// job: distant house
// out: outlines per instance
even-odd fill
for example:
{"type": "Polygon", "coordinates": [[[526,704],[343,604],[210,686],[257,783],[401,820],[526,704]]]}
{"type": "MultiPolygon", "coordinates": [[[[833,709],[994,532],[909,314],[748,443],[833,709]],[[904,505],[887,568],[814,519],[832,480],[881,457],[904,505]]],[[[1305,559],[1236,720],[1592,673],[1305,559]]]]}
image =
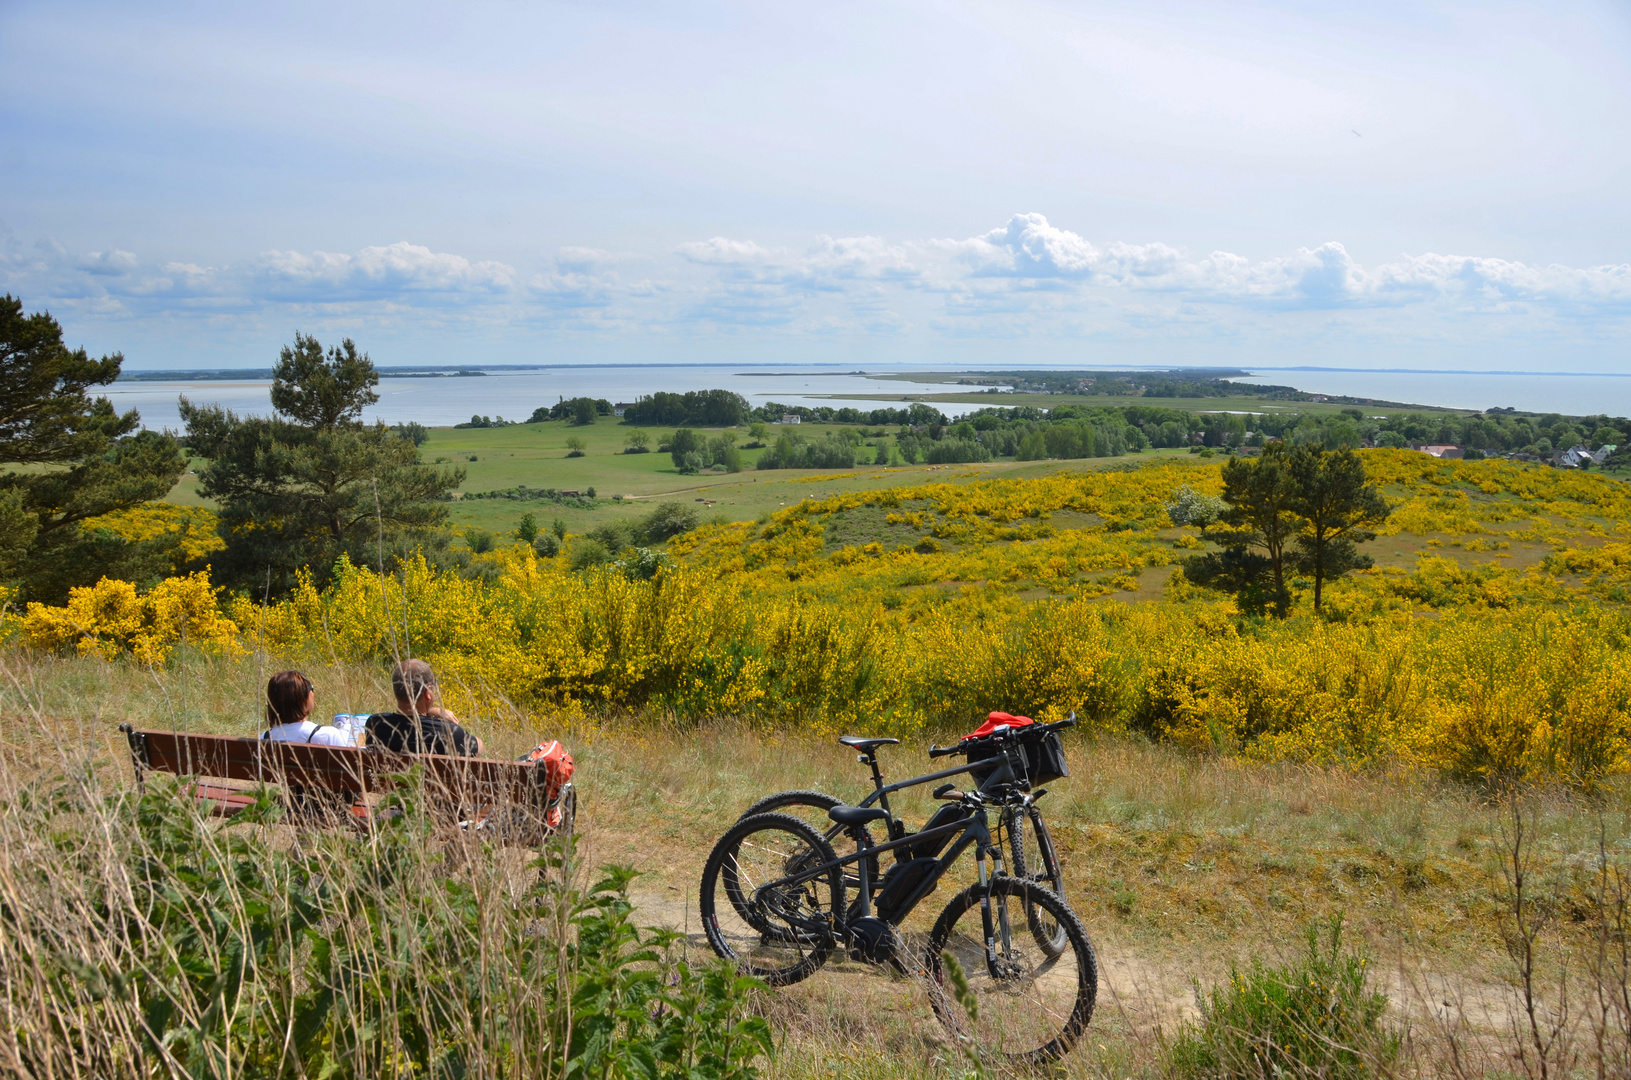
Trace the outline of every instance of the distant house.
{"type": "Polygon", "coordinates": [[[1601,465],[1618,447],[1614,445],[1605,445],[1596,451],[1590,451],[1582,444],[1560,452],[1554,459],[1555,464],[1564,467],[1577,468],[1592,464],[1601,465]]]}
{"type": "Polygon", "coordinates": [[[1463,448],[1453,445],[1429,444],[1415,447],[1421,452],[1443,459],[1464,459],[1464,453],[1463,448]]]}
{"type": "Polygon", "coordinates": [[[801,417],[796,414],[784,414],[779,423],[796,425],[801,423],[801,417]]]}
{"type": "Polygon", "coordinates": [[[632,407],[632,403],[619,402],[614,404],[613,409],[613,413],[614,417],[620,418],[624,417],[627,409],[632,407]]]}

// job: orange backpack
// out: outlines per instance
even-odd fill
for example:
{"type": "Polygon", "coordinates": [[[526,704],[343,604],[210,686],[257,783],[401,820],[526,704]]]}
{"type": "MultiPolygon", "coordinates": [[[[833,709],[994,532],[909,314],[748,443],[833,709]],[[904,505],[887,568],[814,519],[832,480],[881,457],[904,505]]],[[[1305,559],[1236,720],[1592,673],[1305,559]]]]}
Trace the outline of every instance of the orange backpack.
{"type": "Polygon", "coordinates": [[[552,828],[560,823],[561,809],[555,805],[574,771],[573,759],[558,740],[552,740],[538,745],[518,760],[533,764],[544,771],[543,794],[550,809],[548,813],[548,823],[552,828]]]}

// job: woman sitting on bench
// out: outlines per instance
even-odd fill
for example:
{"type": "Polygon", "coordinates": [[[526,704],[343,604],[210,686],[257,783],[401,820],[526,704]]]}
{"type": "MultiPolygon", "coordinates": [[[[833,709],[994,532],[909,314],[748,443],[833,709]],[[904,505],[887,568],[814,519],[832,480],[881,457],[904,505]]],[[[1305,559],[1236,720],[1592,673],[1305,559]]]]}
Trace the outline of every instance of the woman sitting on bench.
{"type": "Polygon", "coordinates": [[[266,691],[268,730],[260,736],[266,740],[346,747],[355,747],[354,737],[336,727],[320,725],[308,718],[315,709],[315,688],[308,678],[298,671],[289,670],[277,673],[269,680],[266,691]]]}

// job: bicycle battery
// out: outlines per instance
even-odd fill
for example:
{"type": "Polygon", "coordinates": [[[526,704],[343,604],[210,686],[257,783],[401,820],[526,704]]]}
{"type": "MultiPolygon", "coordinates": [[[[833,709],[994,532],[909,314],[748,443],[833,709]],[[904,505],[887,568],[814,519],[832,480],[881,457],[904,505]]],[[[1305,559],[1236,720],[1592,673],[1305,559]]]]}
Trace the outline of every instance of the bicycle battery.
{"type": "MultiPolygon", "coordinates": [[[[938,858],[947,846],[958,834],[952,831],[907,845],[912,859],[929,858],[938,858]]],[[[969,811],[956,803],[950,803],[939,808],[926,823],[920,832],[925,832],[935,828],[949,825],[968,816],[969,811]]]]}
{"type": "MultiPolygon", "coordinates": [[[[914,859],[893,865],[884,876],[882,884],[876,899],[878,913],[883,918],[893,920],[907,901],[912,899],[926,879],[931,879],[938,873],[939,861],[936,857],[914,859]]],[[[927,892],[935,891],[932,883],[927,892]]]]}

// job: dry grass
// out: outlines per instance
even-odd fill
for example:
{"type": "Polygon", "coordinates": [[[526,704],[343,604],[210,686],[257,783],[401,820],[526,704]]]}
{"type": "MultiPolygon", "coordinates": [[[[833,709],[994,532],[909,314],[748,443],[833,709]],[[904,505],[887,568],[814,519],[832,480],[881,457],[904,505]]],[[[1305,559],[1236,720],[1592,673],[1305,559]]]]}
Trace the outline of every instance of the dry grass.
{"type": "MultiPolygon", "coordinates": [[[[1364,775],[1191,756],[1143,743],[1068,739],[1071,772],[1042,803],[1067,866],[1068,895],[1099,949],[1102,983],[1094,1027],[1064,1069],[1070,1075],[1118,1077],[1161,1073],[1164,1041],[1195,1009],[1194,981],[1211,986],[1253,956],[1279,961],[1297,952],[1306,927],[1340,914],[1391,998],[1389,1017],[1406,1033],[1404,1053],[1387,1071],[1427,1075],[1536,1074],[1546,1053],[1591,1071],[1612,1056],[1594,1032],[1612,1028],[1605,1006],[1589,1005],[1598,988],[1616,986],[1603,942],[1625,929],[1604,921],[1603,867],[1616,867],[1631,844],[1631,800],[1622,788],[1605,789],[1590,800],[1564,792],[1531,792],[1519,807],[1412,773],[1364,775]],[[1526,912],[1533,931],[1529,974],[1540,1026],[1526,1028],[1517,919],[1526,912]],[[1515,1052],[1548,1021],[1562,1033],[1551,1051],[1515,1052]],[[1526,865],[1527,909],[1514,909],[1512,869],[1526,865]],[[1572,979],[1566,1015],[1559,979],[1572,979]],[[1514,855],[1514,824],[1527,830],[1514,855]]],[[[715,837],[758,796],[786,788],[818,788],[854,802],[870,788],[865,771],[844,748],[791,731],[765,732],[723,721],[703,727],[581,717],[560,729],[577,759],[583,858],[592,863],[629,862],[646,873],[634,886],[641,919],[688,932],[693,949],[707,950],[693,914],[702,864],[715,837]]],[[[8,794],[38,775],[79,770],[108,791],[131,782],[116,724],[253,734],[259,686],[271,664],[189,659],[157,673],[130,665],[6,654],[0,696],[8,794]]],[[[882,1077],[958,1075],[964,1064],[933,1022],[923,988],[850,962],[836,962],[805,984],[767,995],[762,1006],[778,1035],[773,1075],[882,1077]]],[[[378,710],[389,696],[383,670],[332,664],[312,670],[323,712],[378,710]]],[[[502,717],[469,719],[494,754],[519,753],[539,734],[502,717]]],[[[930,768],[920,745],[882,751],[890,780],[930,768]]],[[[909,822],[921,821],[932,809],[923,792],[912,792],[895,804],[909,822]]],[[[917,914],[929,920],[952,894],[950,881],[917,914]]]]}

